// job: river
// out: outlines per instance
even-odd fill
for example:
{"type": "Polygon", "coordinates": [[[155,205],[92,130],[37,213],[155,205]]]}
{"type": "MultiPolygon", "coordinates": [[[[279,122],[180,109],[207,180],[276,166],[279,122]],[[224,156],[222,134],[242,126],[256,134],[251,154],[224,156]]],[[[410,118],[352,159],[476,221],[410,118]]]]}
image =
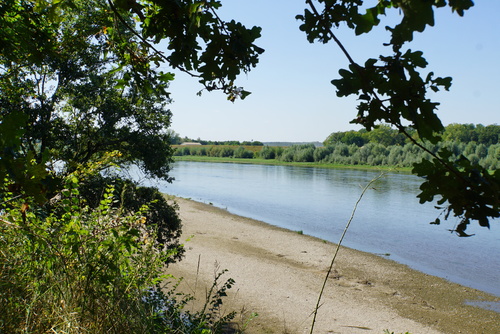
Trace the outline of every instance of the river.
{"type": "MultiPolygon", "coordinates": [[[[226,209],[230,212],[337,243],[364,186],[381,173],[374,171],[243,164],[192,162],[180,161],[175,163],[172,173],[176,180],[171,184],[149,181],[163,192],[211,204],[226,209]]],[[[492,222],[490,231],[473,223],[467,232],[476,234],[468,238],[460,238],[450,231],[457,222],[457,218],[451,218],[440,225],[429,225],[440,213],[431,203],[420,205],[416,197],[421,178],[404,173],[388,173],[372,185],[360,202],[344,241],[345,246],[381,255],[426,273],[445,278],[454,282],[500,296],[500,264],[499,249],[500,231],[498,221],[492,222]]]]}

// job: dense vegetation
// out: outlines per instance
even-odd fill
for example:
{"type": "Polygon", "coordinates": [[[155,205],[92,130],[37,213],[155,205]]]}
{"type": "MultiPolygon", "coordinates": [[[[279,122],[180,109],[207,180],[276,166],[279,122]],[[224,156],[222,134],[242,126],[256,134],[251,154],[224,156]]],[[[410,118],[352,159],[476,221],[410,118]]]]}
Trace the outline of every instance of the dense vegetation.
{"type": "MultiPolygon", "coordinates": [[[[418,135],[414,129],[408,128],[407,131],[410,136],[409,138],[391,127],[386,125],[381,125],[370,131],[363,129],[356,131],[337,132],[333,133],[323,142],[325,146],[338,143],[351,144],[355,144],[358,146],[362,146],[368,143],[381,144],[386,146],[395,145],[402,145],[413,142],[409,139],[412,138],[418,139],[418,135]]],[[[454,123],[445,127],[442,136],[442,141],[468,144],[470,143],[483,144],[487,146],[498,144],[500,140],[500,125],[489,125],[485,126],[481,124],[476,125],[472,124],[458,124],[454,123]]]]}
{"type": "Polygon", "coordinates": [[[206,333],[210,331],[218,332],[235,314],[220,314],[221,299],[234,282],[230,279],[225,282],[218,276],[211,291],[206,297],[205,306],[200,312],[190,312],[184,308],[193,297],[176,292],[177,280],[165,274],[166,264],[179,256],[177,249],[163,247],[156,227],[146,222],[154,211],[154,206],[143,205],[135,211],[126,211],[116,205],[115,189],[111,186],[105,190],[96,208],[88,207],[80,195],[80,180],[91,177],[98,165],[89,166],[85,172],[74,173],[64,179],[64,189],[50,211],[42,209],[33,201],[15,199],[8,190],[2,189],[0,227],[0,329],[2,333],[187,333],[206,333]]]}
{"type": "Polygon", "coordinates": [[[166,64],[197,77],[206,90],[221,89],[232,100],[249,94],[233,84],[237,75],[254,67],[262,50],[252,43],[261,33],[257,26],[249,29],[233,21],[224,23],[216,13],[219,3],[180,1],[173,2],[73,0],[51,1],[13,0],[0,3],[0,333],[217,333],[235,314],[219,314],[222,298],[233,281],[220,282],[219,275],[200,312],[188,312],[183,308],[191,298],[175,292],[176,279],[165,274],[168,265],[182,258],[184,250],[179,241],[181,223],[175,203],[169,202],[157,189],[145,187],[119,173],[120,169],[134,163],[147,175],[170,181],[169,171],[173,152],[169,131],[171,112],[167,107],[171,100],[167,88],[175,76],[158,68],[166,64]],[[153,45],[163,40],[170,46],[160,54],[153,45]]]}
{"type": "MultiPolygon", "coordinates": [[[[365,130],[340,132],[332,133],[324,142],[324,147],[317,147],[313,144],[294,145],[290,147],[279,147],[265,146],[257,150],[250,150],[251,147],[235,146],[178,146],[174,155],[179,156],[194,156],[274,159],[285,162],[313,162],[325,164],[406,167],[411,167],[416,163],[433,158],[429,153],[418,148],[408,139],[397,131],[386,126],[382,126],[369,132],[365,130]]],[[[467,124],[451,124],[444,130],[443,137],[447,139],[437,144],[427,144],[428,151],[436,153],[444,147],[452,153],[449,159],[454,160],[465,158],[490,170],[500,169],[500,145],[499,140],[500,126],[494,125],[487,126],[467,124]]]]}

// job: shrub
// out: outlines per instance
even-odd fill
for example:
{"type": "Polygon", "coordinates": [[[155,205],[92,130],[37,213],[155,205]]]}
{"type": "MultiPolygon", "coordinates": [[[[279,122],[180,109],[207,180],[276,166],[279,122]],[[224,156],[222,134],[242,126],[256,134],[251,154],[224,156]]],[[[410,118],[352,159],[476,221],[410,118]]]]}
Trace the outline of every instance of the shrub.
{"type": "Polygon", "coordinates": [[[290,150],[284,150],[284,152],[280,155],[279,160],[283,161],[284,162],[293,162],[294,160],[294,152],[290,150]]]}
{"type": "Polygon", "coordinates": [[[243,158],[250,159],[254,157],[254,153],[252,151],[248,150],[241,146],[234,150],[234,158],[243,158]]]}
{"type": "Polygon", "coordinates": [[[7,333],[181,333],[215,333],[235,314],[231,313],[224,317],[219,317],[219,308],[226,290],[235,282],[229,280],[220,288],[213,288],[207,298],[206,306],[202,311],[192,314],[183,310],[185,304],[192,297],[179,295],[172,287],[164,274],[168,260],[176,255],[176,249],[162,247],[157,238],[156,226],[145,224],[152,208],[144,204],[135,212],[123,209],[113,187],[106,188],[96,208],[92,210],[80,195],[79,179],[70,175],[65,181],[65,188],[57,199],[53,201],[49,212],[29,198],[15,199],[5,188],[0,194],[0,333],[7,333]]]}
{"type": "Polygon", "coordinates": [[[314,160],[314,150],[316,150],[312,147],[308,147],[306,148],[298,149],[295,153],[293,159],[293,161],[298,162],[313,162],[314,160]]]}
{"type": "Polygon", "coordinates": [[[220,151],[218,156],[221,157],[232,157],[234,154],[234,150],[232,148],[228,147],[222,147],[220,151]]]}
{"type": "Polygon", "coordinates": [[[313,154],[313,158],[315,162],[320,162],[324,160],[328,155],[332,153],[333,148],[331,147],[319,147],[315,149],[313,154]]]}
{"type": "Polygon", "coordinates": [[[278,156],[276,156],[276,151],[274,147],[266,146],[265,145],[259,153],[260,158],[265,159],[274,159],[278,156]]]}
{"type": "Polygon", "coordinates": [[[202,156],[206,156],[207,154],[207,149],[205,147],[202,147],[198,148],[192,150],[195,152],[191,152],[195,154],[193,155],[202,156]]]}
{"type": "Polygon", "coordinates": [[[155,229],[156,239],[161,246],[170,249],[176,250],[176,255],[168,259],[171,260],[179,260],[185,251],[179,243],[182,225],[181,220],[177,213],[177,206],[173,203],[168,203],[164,195],[160,193],[157,188],[139,186],[136,182],[116,177],[104,177],[100,175],[95,175],[86,179],[81,185],[79,189],[81,196],[86,202],[90,209],[96,209],[100,206],[101,199],[107,188],[112,187],[115,200],[111,205],[116,209],[120,208],[125,214],[129,214],[139,211],[144,203],[149,203],[148,210],[145,214],[145,223],[155,229]]]}

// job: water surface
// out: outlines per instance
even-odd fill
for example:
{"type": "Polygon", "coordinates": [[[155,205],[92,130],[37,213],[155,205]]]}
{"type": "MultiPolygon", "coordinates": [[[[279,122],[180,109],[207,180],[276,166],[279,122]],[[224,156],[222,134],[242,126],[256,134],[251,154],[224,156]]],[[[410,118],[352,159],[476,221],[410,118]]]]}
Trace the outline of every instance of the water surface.
{"type": "MultiPolygon", "coordinates": [[[[200,201],[224,208],[233,213],[299,232],[337,243],[364,186],[381,173],[373,171],[338,169],[306,168],[301,167],[191,162],[181,161],[175,163],[172,175],[176,179],[172,184],[154,183],[163,192],[200,201]]],[[[365,194],[357,209],[353,221],[344,241],[345,246],[377,254],[388,254],[389,258],[421,271],[500,296],[500,260],[498,256],[500,235],[497,222],[493,222],[491,230],[472,225],[468,232],[477,234],[469,238],[460,238],[448,231],[458,222],[454,217],[438,226],[428,224],[441,213],[431,204],[420,205],[416,197],[421,179],[415,176],[401,173],[391,173],[378,180],[365,194]]]]}

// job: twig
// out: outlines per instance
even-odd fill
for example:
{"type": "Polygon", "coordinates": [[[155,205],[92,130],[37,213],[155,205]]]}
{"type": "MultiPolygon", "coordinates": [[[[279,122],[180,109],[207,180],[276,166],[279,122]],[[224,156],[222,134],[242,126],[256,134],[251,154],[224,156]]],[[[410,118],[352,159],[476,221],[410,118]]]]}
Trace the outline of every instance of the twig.
{"type": "Polygon", "coordinates": [[[320,307],[321,299],[325,289],[328,278],[333,268],[337,255],[339,251],[344,238],[351,223],[354,217],[358,205],[366,192],[374,182],[378,181],[381,177],[385,176],[385,172],[379,175],[371,180],[363,189],[359,197],[354,206],[353,210],[349,219],[344,229],[333,256],[321,289],[318,298],[313,314],[313,319],[311,327],[310,334],[313,333],[318,311],[320,307]]]}

